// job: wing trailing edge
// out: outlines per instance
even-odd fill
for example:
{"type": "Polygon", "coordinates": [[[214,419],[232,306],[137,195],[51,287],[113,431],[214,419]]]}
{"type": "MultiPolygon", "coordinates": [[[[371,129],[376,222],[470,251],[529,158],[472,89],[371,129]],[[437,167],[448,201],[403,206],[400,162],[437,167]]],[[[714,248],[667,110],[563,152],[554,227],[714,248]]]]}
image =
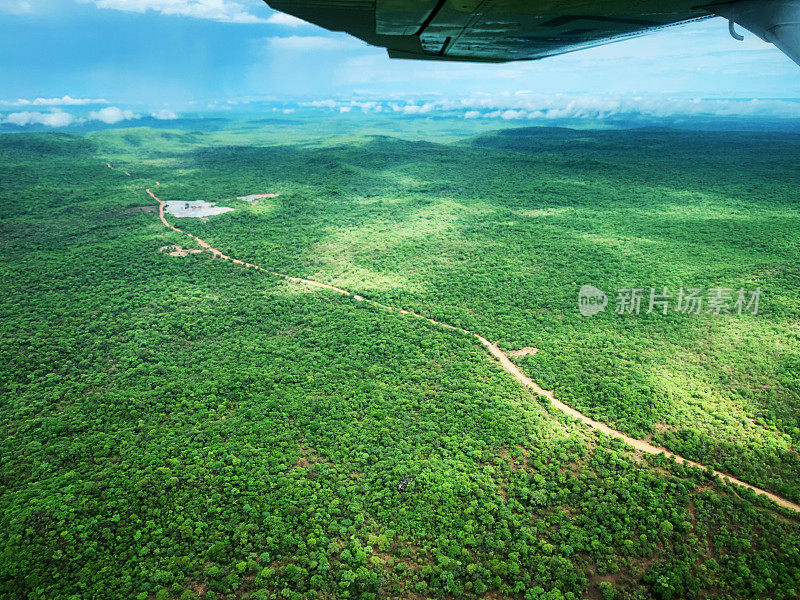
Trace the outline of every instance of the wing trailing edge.
{"type": "Polygon", "coordinates": [[[481,62],[501,62],[537,59],[591,47],[718,15],[738,24],[776,46],[800,65],[800,0],[746,0],[698,5],[691,0],[499,0],[264,0],[273,8],[334,31],[344,31],[372,45],[386,47],[391,58],[481,62]]]}

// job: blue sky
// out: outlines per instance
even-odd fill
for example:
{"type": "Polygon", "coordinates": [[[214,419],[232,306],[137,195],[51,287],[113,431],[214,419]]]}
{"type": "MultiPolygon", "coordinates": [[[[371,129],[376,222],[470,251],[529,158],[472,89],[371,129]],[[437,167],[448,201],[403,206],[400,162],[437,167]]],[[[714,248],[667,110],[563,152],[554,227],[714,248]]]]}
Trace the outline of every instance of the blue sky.
{"type": "MultiPolygon", "coordinates": [[[[61,98],[103,100],[95,105],[80,105],[97,115],[106,109],[107,121],[153,112],[165,116],[228,106],[244,99],[306,100],[422,97],[473,98],[488,110],[496,98],[498,110],[533,110],[534,105],[549,102],[562,107],[577,98],[585,105],[617,106],[640,102],[648,106],[685,107],[692,99],[751,98],[800,98],[800,68],[771,46],[746,33],[746,41],[737,43],[728,35],[726,22],[715,19],[615,44],[536,62],[493,65],[453,64],[389,60],[383,49],[371,48],[343,34],[336,34],[277,14],[258,0],[0,0],[0,111],[7,116],[13,112],[35,113],[77,110],[79,100],[59,102],[61,98]]],[[[777,103],[770,110],[779,111],[789,105],[777,103]]],[[[467,101],[465,113],[475,106],[467,101]]]]}

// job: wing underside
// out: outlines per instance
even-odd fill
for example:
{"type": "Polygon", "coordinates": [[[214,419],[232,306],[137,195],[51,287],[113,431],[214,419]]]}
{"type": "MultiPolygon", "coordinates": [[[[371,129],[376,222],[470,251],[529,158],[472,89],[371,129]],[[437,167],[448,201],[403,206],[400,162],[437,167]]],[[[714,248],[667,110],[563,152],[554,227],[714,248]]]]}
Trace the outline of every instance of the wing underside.
{"type": "Polygon", "coordinates": [[[373,45],[386,47],[391,57],[442,60],[498,62],[537,59],[597,45],[709,16],[708,12],[681,0],[670,2],[654,0],[546,0],[542,1],[510,0],[266,0],[271,7],[332,30],[347,32],[373,45]]]}

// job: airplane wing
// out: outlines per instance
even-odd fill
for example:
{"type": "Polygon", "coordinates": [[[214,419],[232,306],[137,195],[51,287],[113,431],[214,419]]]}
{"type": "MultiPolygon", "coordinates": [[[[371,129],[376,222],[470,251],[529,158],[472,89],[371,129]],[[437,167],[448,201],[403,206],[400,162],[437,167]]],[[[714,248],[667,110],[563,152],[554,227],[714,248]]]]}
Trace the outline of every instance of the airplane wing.
{"type": "Polygon", "coordinates": [[[334,31],[344,31],[372,45],[386,47],[391,58],[484,62],[500,62],[538,59],[603,44],[660,29],[720,15],[749,29],[767,41],[772,42],[800,65],[800,0],[748,0],[699,5],[690,0],[264,0],[273,8],[334,31]]]}

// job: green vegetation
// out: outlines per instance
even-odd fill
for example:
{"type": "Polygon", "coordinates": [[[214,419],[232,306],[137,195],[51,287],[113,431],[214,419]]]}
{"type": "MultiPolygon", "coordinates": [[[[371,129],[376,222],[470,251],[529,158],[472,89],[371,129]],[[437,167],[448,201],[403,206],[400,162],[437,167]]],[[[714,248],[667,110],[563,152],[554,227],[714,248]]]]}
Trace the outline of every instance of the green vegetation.
{"type": "Polygon", "coordinates": [[[158,248],[173,244],[194,248],[191,239],[162,227],[144,190],[158,180],[160,199],[214,201],[252,193],[281,193],[209,219],[169,219],[233,256],[285,273],[326,281],[479,333],[508,349],[537,346],[539,353],[515,359],[534,380],[586,414],[794,500],[800,500],[798,219],[795,198],[800,136],[624,131],[509,130],[453,141],[456,123],[438,124],[430,141],[376,136],[324,122],[315,142],[306,126],[255,122],[210,132],[131,130],[78,135],[0,135],[0,239],[3,243],[0,354],[0,596],[10,598],[500,598],[797,598],[800,578],[799,515],[659,457],[644,457],[550,409],[524,391],[466,335],[198,254],[173,258],[158,248]],[[763,288],[762,314],[754,316],[577,314],[577,289],[587,282],[609,291],[625,285],[763,288]],[[130,178],[103,165],[106,160],[131,172],[130,178]]]}

